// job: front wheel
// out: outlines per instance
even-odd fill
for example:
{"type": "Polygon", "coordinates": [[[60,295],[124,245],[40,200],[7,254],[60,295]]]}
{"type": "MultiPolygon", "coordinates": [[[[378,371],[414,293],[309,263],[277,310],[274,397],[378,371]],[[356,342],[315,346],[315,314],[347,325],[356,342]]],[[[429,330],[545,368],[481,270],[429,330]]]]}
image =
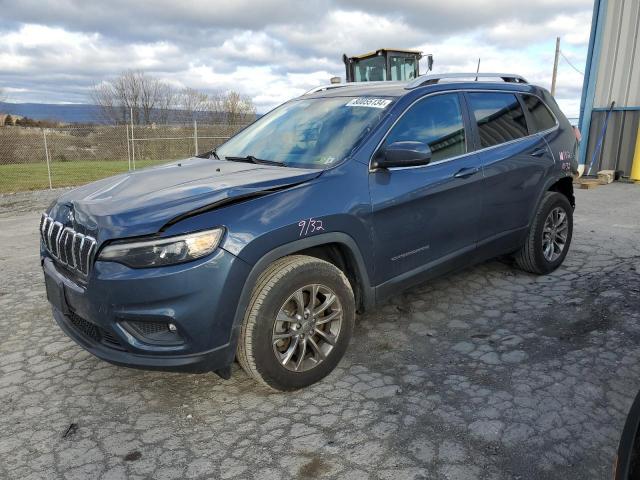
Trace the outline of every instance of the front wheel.
{"type": "Polygon", "coordinates": [[[573,209],[567,198],[560,193],[549,191],[544,196],[539,206],[524,244],[515,257],[517,264],[525,271],[538,274],[546,274],[551,272],[561,265],[568,252],[572,237],[573,229],[573,209]]]}
{"type": "Polygon", "coordinates": [[[297,255],[278,259],[260,276],[254,290],[241,328],[237,354],[238,361],[246,372],[272,389],[284,391],[302,388],[315,383],[330,373],[341,359],[349,343],[355,321],[355,302],[350,283],[342,272],[331,263],[312,257],[297,255]]]}

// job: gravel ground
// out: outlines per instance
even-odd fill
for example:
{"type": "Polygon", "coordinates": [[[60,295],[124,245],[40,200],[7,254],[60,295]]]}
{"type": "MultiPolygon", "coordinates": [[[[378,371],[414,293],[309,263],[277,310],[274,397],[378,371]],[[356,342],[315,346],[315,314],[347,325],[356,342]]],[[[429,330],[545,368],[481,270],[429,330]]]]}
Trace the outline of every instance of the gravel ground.
{"type": "Polygon", "coordinates": [[[189,375],[146,372],[112,366],[91,356],[66,338],[53,322],[45,296],[37,249],[38,214],[59,192],[36,192],[0,197],[0,266],[4,275],[0,290],[0,479],[54,478],[199,478],[280,479],[287,478],[384,479],[610,479],[612,461],[628,408],[640,386],[640,186],[615,184],[577,193],[574,242],[563,267],[551,275],[538,277],[516,270],[506,261],[492,261],[411,290],[359,319],[349,352],[336,371],[320,384],[293,394],[273,394],[261,389],[235,365],[232,380],[224,381],[213,374],[189,375]]]}

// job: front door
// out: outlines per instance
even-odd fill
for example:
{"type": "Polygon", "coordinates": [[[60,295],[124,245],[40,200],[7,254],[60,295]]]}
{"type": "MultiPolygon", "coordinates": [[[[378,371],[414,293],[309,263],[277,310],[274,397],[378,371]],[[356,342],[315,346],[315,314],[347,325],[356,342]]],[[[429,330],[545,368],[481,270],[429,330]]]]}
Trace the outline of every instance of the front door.
{"type": "Polygon", "coordinates": [[[425,97],[412,105],[390,130],[382,146],[401,141],[418,141],[428,144],[432,151],[432,160],[427,166],[381,169],[371,172],[369,181],[372,206],[376,268],[376,284],[381,284],[411,277],[428,267],[474,249],[477,240],[478,220],[482,204],[482,170],[475,154],[469,153],[467,147],[468,137],[465,125],[461,97],[458,93],[444,93],[425,97]]]}

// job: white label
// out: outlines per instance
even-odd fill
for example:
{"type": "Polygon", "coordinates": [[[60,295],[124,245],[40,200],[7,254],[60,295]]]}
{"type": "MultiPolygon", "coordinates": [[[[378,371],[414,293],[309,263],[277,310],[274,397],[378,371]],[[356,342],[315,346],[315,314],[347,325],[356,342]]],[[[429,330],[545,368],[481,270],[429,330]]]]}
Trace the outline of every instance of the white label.
{"type": "Polygon", "coordinates": [[[359,97],[353,99],[346,104],[346,106],[355,107],[359,107],[380,108],[382,109],[387,107],[392,101],[388,99],[365,97],[359,97]]]}

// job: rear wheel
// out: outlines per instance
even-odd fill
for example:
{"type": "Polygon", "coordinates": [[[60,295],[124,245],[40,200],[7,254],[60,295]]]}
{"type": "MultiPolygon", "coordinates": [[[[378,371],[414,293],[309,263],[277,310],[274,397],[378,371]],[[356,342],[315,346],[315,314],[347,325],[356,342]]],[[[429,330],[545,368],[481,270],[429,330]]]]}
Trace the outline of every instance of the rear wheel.
{"type": "Polygon", "coordinates": [[[239,362],[245,371],[261,382],[276,390],[295,390],[315,383],[331,372],[341,359],[348,345],[352,333],[355,316],[355,302],[351,286],[342,272],[330,263],[311,257],[298,255],[283,258],[275,262],[261,275],[255,287],[241,328],[237,356],[239,362]]]}
{"type": "Polygon", "coordinates": [[[573,209],[567,198],[560,193],[549,191],[544,196],[539,206],[526,239],[525,243],[515,256],[517,264],[525,271],[538,274],[546,274],[551,272],[561,265],[568,252],[572,237],[573,227],[573,209]]]}

